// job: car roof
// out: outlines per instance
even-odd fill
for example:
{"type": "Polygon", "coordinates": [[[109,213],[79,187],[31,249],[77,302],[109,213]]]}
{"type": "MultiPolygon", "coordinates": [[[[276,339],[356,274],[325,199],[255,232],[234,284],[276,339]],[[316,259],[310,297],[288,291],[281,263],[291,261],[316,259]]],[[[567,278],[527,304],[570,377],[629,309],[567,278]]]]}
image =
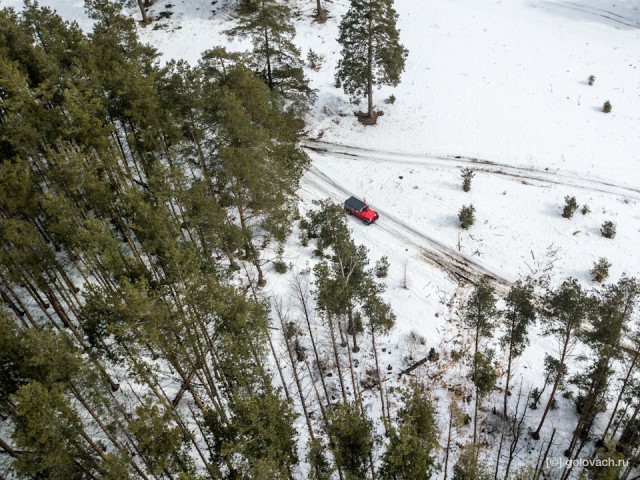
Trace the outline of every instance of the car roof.
{"type": "Polygon", "coordinates": [[[345,204],[357,210],[361,210],[362,208],[366,206],[366,204],[360,200],[355,197],[352,196],[346,200],[345,204]]]}

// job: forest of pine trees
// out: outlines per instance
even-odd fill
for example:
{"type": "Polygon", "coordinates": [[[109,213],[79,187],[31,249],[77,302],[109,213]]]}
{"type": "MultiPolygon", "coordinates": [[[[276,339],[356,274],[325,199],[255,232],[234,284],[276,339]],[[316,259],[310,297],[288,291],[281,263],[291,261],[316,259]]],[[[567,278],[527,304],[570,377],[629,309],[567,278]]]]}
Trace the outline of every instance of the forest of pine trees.
{"type": "MultiPolygon", "coordinates": [[[[310,160],[298,144],[304,115],[313,99],[293,37],[290,6],[275,0],[239,0],[240,21],[227,34],[251,39],[253,51],[245,55],[212,46],[194,67],[180,60],[160,65],[157,51],[139,41],[135,23],[109,0],[86,0],[86,8],[94,23],[90,33],[29,1],[22,12],[0,9],[0,478],[53,479],[215,479],[416,480],[453,475],[452,479],[543,479],[544,462],[557,431],[547,425],[550,412],[570,386],[575,390],[575,425],[564,447],[567,459],[583,454],[632,460],[627,467],[597,468],[579,472],[589,479],[627,479],[640,458],[638,365],[640,361],[640,337],[635,321],[640,285],[630,276],[588,292],[573,278],[545,291],[519,281],[502,297],[488,278],[478,280],[458,310],[466,343],[456,360],[468,393],[437,399],[425,377],[409,374],[426,362],[415,358],[400,375],[383,364],[381,343],[397,320],[385,296],[386,256],[377,262],[352,238],[342,206],[320,200],[300,219],[296,195],[310,160]],[[264,294],[271,268],[294,230],[317,260],[310,269],[292,272],[287,303],[264,294]],[[558,352],[547,356],[544,384],[530,392],[514,381],[514,365],[529,343],[529,332],[536,323],[558,352]],[[533,439],[539,461],[524,466],[515,461],[527,440],[533,439]],[[525,421],[539,407],[534,428],[527,432],[525,421]],[[483,427],[490,422],[498,426],[494,438],[483,427]],[[573,362],[577,346],[588,353],[573,362]],[[355,355],[366,351],[362,366],[355,355]]],[[[352,0],[338,39],[345,50],[336,75],[352,98],[367,97],[367,117],[373,117],[373,86],[398,84],[407,53],[400,43],[392,1],[352,0]]],[[[317,21],[326,21],[326,3],[317,1],[317,21]]],[[[563,480],[574,474],[569,466],[562,473],[563,480]]],[[[146,2],[137,2],[144,17],[146,2]]]]}

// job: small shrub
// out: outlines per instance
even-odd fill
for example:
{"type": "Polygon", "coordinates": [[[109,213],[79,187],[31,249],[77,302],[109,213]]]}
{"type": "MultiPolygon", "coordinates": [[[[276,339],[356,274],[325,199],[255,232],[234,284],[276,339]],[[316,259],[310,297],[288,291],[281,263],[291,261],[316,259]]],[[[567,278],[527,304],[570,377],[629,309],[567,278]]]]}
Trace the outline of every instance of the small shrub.
{"type": "Polygon", "coordinates": [[[334,84],[336,88],[340,88],[342,87],[342,83],[340,78],[338,77],[336,77],[335,80],[335,84],[334,84]]]}
{"type": "Polygon", "coordinates": [[[602,225],[601,229],[601,233],[603,237],[607,238],[612,239],[615,237],[616,233],[616,228],[615,224],[611,221],[605,221],[602,225]]]}
{"type": "Polygon", "coordinates": [[[415,330],[411,330],[409,334],[409,336],[408,340],[410,344],[415,346],[420,345],[424,346],[425,344],[426,346],[426,338],[420,334],[415,330]]]}
{"type": "Polygon", "coordinates": [[[581,213],[584,215],[586,215],[591,212],[591,211],[588,205],[584,204],[581,210],[581,213]]]}
{"type": "Polygon", "coordinates": [[[606,113],[610,113],[612,108],[612,106],[609,100],[607,100],[603,105],[603,112],[606,113]]]}
{"type": "Polygon", "coordinates": [[[287,265],[283,260],[279,259],[280,260],[275,260],[273,263],[275,271],[278,273],[282,274],[286,273],[288,269],[287,265]]]}
{"type": "Polygon", "coordinates": [[[461,229],[467,229],[474,224],[475,220],[475,208],[471,205],[464,205],[461,209],[458,215],[459,220],[461,229]]]}
{"type": "Polygon", "coordinates": [[[392,94],[386,99],[384,101],[385,104],[389,104],[393,105],[395,103],[396,99],[396,97],[392,94]]]}
{"type": "Polygon", "coordinates": [[[611,265],[606,258],[602,257],[595,263],[590,273],[594,281],[601,283],[609,276],[609,268],[611,265]]]}
{"type": "Polygon", "coordinates": [[[307,56],[307,62],[308,60],[309,67],[316,71],[318,71],[320,68],[323,58],[323,57],[319,55],[311,49],[309,49],[307,56]]]}
{"type": "Polygon", "coordinates": [[[531,404],[530,404],[529,408],[533,410],[536,410],[542,393],[539,388],[533,388],[530,393],[531,404]]]}
{"type": "Polygon", "coordinates": [[[386,278],[388,274],[389,265],[388,258],[384,256],[376,262],[375,267],[375,275],[379,278],[386,278]]]}
{"type": "Polygon", "coordinates": [[[562,392],[562,397],[566,399],[570,400],[574,398],[574,394],[573,391],[569,390],[566,390],[562,392]]]}
{"type": "Polygon", "coordinates": [[[595,81],[595,77],[594,75],[590,75],[588,78],[588,85],[591,86],[593,85],[595,81]]]}
{"type": "Polygon", "coordinates": [[[562,215],[564,218],[571,219],[578,207],[578,205],[575,197],[573,197],[565,196],[565,204],[562,215]]]}
{"type": "Polygon", "coordinates": [[[467,167],[462,170],[461,174],[462,180],[463,178],[462,188],[464,192],[469,192],[471,187],[471,181],[475,174],[471,169],[467,167]]]}

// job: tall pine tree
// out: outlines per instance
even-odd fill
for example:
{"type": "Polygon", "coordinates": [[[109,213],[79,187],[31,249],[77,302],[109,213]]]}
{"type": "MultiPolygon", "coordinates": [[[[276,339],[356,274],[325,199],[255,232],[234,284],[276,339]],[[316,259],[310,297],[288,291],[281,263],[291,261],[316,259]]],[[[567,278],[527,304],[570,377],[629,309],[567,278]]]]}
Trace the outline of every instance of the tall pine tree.
{"type": "Polygon", "coordinates": [[[373,111],[373,89],[382,85],[396,86],[404,69],[408,52],[400,43],[398,30],[396,26],[397,14],[393,7],[393,0],[351,0],[350,8],[341,21],[338,40],[342,48],[342,57],[338,64],[336,78],[342,85],[345,92],[351,96],[352,100],[358,102],[363,97],[367,97],[367,108],[366,117],[370,124],[374,124],[376,118],[373,111]]]}
{"type": "Polygon", "coordinates": [[[303,64],[299,50],[292,41],[296,31],[291,22],[292,13],[289,5],[273,0],[255,0],[249,13],[241,17],[238,26],[227,31],[229,35],[250,38],[253,44],[252,60],[251,65],[263,78],[271,91],[278,91],[291,100],[299,107],[303,107],[312,94],[302,68],[303,64]]]}

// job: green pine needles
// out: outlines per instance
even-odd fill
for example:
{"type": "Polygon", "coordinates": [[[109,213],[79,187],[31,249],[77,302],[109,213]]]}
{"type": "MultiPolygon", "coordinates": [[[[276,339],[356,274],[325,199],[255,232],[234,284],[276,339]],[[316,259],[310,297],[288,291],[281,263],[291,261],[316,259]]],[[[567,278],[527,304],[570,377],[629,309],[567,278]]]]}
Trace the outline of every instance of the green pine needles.
{"type": "Polygon", "coordinates": [[[367,97],[368,104],[367,111],[360,117],[369,119],[371,124],[375,123],[376,116],[373,110],[373,88],[385,85],[395,86],[399,84],[401,75],[405,67],[405,62],[408,52],[400,42],[398,30],[396,26],[397,14],[394,9],[392,0],[352,0],[350,7],[340,24],[338,41],[342,47],[342,57],[338,64],[336,80],[356,104],[361,98],[367,97]]]}
{"type": "Polygon", "coordinates": [[[238,26],[227,31],[228,35],[251,39],[254,48],[250,55],[252,68],[259,72],[270,90],[279,92],[294,103],[297,108],[304,110],[313,94],[308,85],[308,80],[303,73],[303,63],[300,51],[293,42],[295,28],[291,22],[292,12],[288,5],[272,0],[255,0],[247,14],[241,17],[238,26]]]}

